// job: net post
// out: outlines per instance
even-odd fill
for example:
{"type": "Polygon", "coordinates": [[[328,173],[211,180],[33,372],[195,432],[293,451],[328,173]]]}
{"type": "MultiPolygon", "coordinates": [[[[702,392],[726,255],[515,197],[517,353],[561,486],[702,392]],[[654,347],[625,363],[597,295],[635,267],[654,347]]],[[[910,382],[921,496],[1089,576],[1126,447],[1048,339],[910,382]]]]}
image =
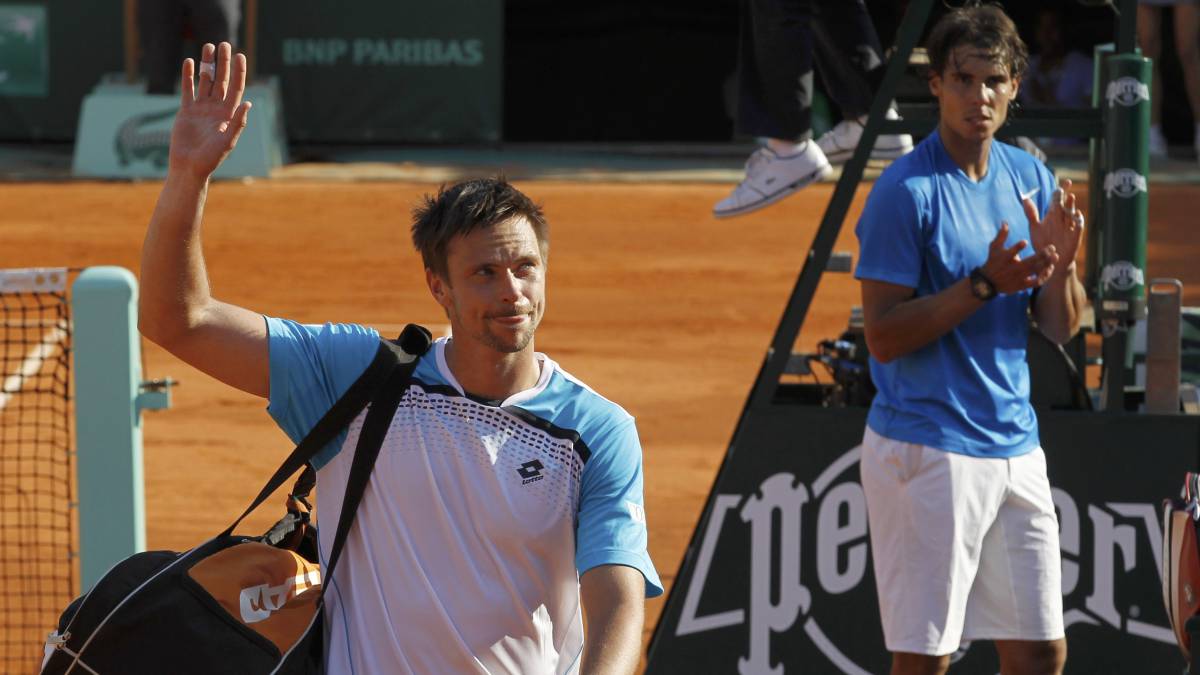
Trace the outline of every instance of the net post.
{"type": "Polygon", "coordinates": [[[145,548],[145,534],[141,415],[137,405],[141,379],[140,345],[136,323],[137,283],[132,273],[121,267],[104,266],[85,269],[72,286],[76,399],[78,510],[81,591],[86,592],[113,564],[145,548]]]}

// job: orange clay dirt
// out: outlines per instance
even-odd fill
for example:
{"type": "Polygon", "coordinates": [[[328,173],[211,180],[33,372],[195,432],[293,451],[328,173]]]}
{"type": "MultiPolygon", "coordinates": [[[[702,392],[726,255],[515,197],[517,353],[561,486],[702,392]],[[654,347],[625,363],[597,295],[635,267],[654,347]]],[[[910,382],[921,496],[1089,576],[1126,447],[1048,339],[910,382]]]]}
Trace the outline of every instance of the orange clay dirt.
{"type": "MultiPolygon", "coordinates": [[[[748,393],[833,189],[820,184],[759,213],[721,222],[710,217],[710,206],[728,192],[728,185],[530,182],[518,185],[545,206],[552,230],[547,312],[536,347],[636,416],[644,449],[645,487],[652,556],[669,590],[748,393]]],[[[393,336],[409,320],[444,332],[446,319],[427,292],[419,259],[408,241],[409,212],[417,198],[437,185],[411,183],[267,181],[215,184],[209,196],[204,239],[210,279],[216,297],[268,314],[309,322],[360,322],[393,336]]],[[[265,402],[221,385],[146,342],[144,376],[177,378],[172,409],[145,415],[145,485],[148,547],[184,549],[221,530],[237,515],[292,446],[265,413],[265,402]]],[[[160,186],[156,183],[70,183],[0,185],[0,267],[121,265],[137,272],[142,238],[160,186]]],[[[1148,278],[1172,275],[1185,282],[1185,304],[1200,304],[1200,244],[1186,206],[1200,196],[1196,187],[1154,186],[1152,196],[1148,278]]],[[[796,347],[810,352],[818,339],[837,336],[847,324],[851,304],[858,304],[858,287],[848,274],[826,274],[796,347]]],[[[861,186],[835,249],[858,252],[852,226],[870,187],[861,186]]],[[[241,527],[244,532],[260,532],[282,513],[282,497],[277,497],[241,527]]],[[[644,633],[647,639],[664,605],[662,599],[649,602],[644,633]]]]}

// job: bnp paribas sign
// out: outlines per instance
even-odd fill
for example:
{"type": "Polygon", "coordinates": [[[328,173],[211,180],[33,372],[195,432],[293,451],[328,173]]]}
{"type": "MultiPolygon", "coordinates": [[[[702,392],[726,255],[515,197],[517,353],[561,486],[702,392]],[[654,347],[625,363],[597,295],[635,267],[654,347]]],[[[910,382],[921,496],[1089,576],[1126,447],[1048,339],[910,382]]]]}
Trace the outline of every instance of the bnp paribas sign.
{"type": "Polygon", "coordinates": [[[284,65],[289,67],[310,66],[314,67],[344,65],[365,66],[457,67],[477,68],[485,65],[484,43],[482,39],[469,37],[455,38],[409,38],[405,37],[348,39],[339,37],[327,38],[286,38],[282,44],[282,56],[284,65]]]}
{"type": "Polygon", "coordinates": [[[503,69],[503,3],[474,0],[440,0],[436,2],[377,2],[367,11],[346,11],[346,5],[325,0],[263,0],[261,12],[270,12],[271,21],[260,21],[257,71],[281,76],[289,137],[293,142],[493,142],[501,138],[503,69]]]}

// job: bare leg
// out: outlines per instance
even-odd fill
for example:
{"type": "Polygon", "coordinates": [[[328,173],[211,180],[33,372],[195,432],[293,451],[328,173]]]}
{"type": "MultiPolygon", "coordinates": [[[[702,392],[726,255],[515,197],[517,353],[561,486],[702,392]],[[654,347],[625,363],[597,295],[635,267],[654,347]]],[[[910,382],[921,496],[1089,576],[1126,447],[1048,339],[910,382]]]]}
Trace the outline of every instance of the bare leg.
{"type": "Polygon", "coordinates": [[[893,655],[891,675],[944,675],[948,670],[950,663],[950,655],[933,656],[911,653],[895,652],[893,655]]]}
{"type": "Polygon", "coordinates": [[[1061,675],[1065,663],[1067,648],[1065,638],[1051,641],[1000,640],[994,642],[1000,657],[1002,675],[1061,675]]]}

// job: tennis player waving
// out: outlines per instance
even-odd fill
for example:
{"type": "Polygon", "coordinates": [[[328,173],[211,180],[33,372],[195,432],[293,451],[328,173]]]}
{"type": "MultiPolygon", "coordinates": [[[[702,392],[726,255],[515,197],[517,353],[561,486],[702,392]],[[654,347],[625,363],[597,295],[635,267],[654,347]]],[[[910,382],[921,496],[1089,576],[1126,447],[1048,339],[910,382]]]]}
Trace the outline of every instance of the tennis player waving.
{"type": "MultiPolygon", "coordinates": [[[[325,652],[330,673],[395,674],[469,673],[494,674],[631,673],[638,663],[645,598],[662,594],[661,582],[648,555],[640,444],[633,418],[534,349],[534,334],[546,308],[548,225],[540,207],[504,180],[475,180],[443,188],[416,208],[411,237],[423,260],[428,288],[449,318],[453,337],[440,339],[419,363],[388,434],[327,596],[325,652]]],[[[242,100],[246,77],[246,59],[223,44],[204,46],[196,84],[191,59],[182,66],[182,105],[172,133],[169,172],[146,236],[142,260],[141,331],[177,356],[231,386],[269,399],[268,412],[292,439],[299,440],[368,365],[379,343],[375,330],[352,324],[303,325],[221,302],[211,295],[201,250],[200,227],[208,180],[247,124],[251,104],[242,100]]],[[[316,458],[319,522],[336,523],[357,435],[355,424],[316,458]]],[[[319,529],[323,556],[332,545],[332,528],[319,529]]],[[[388,270],[361,270],[386,278],[388,270]]]]}

